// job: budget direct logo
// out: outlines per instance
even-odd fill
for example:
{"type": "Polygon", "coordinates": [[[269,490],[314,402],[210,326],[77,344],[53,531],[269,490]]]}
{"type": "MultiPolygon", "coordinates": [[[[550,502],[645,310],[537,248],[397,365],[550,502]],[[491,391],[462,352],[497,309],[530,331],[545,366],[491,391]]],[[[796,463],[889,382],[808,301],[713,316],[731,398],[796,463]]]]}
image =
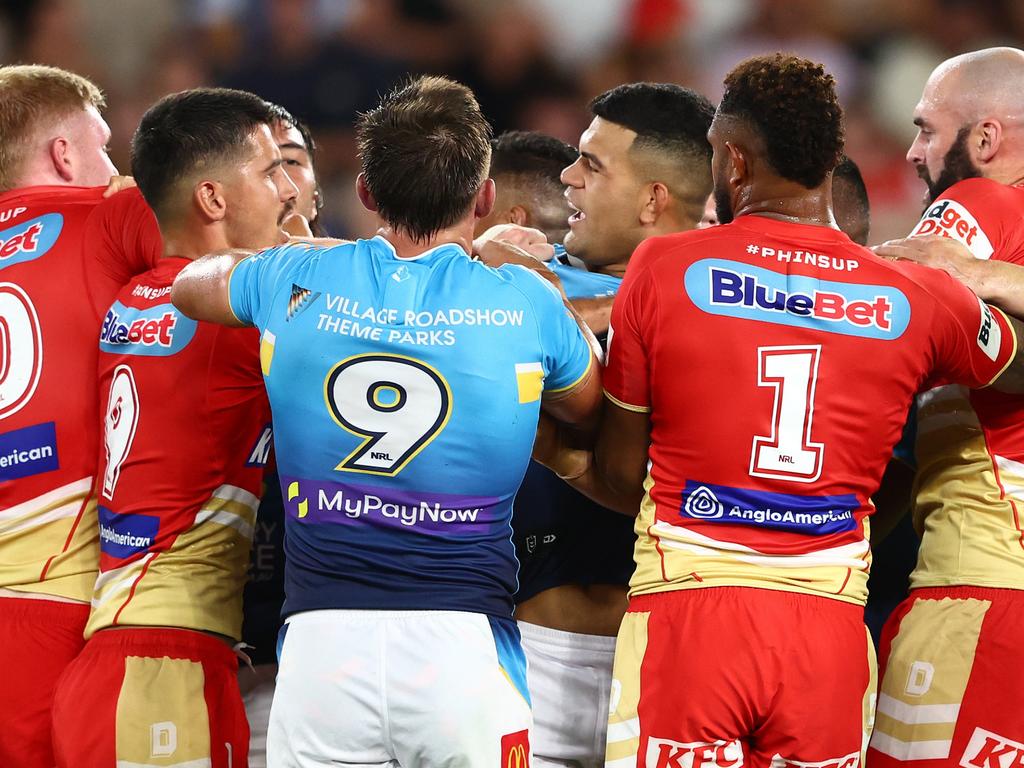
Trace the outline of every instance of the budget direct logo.
{"type": "Polygon", "coordinates": [[[928,209],[911,233],[910,237],[932,235],[937,235],[957,240],[966,245],[976,258],[987,260],[994,254],[994,248],[975,218],[964,206],[955,200],[945,199],[937,202],[928,209]]]}
{"type": "Polygon", "coordinates": [[[128,307],[116,301],[105,316],[100,335],[100,349],[109,353],[151,356],[170,356],[180,351],[193,339],[197,326],[197,322],[181,315],[169,303],[143,309],[128,307]]]}
{"type": "Polygon", "coordinates": [[[747,264],[719,259],[703,259],[692,264],[684,274],[685,291],[697,307],[710,314],[810,329],[831,333],[893,341],[901,336],[909,324],[911,314],[910,303],[904,294],[896,287],[827,281],[801,275],[780,273],[747,264]]]}
{"type": "Polygon", "coordinates": [[[151,515],[131,514],[118,514],[100,505],[98,512],[100,527],[100,548],[102,553],[118,559],[127,559],[148,551],[155,541],[159,530],[159,518],[151,515]]]}
{"type": "Polygon", "coordinates": [[[0,269],[41,257],[51,249],[60,235],[63,225],[63,218],[61,214],[52,213],[37,217],[13,227],[0,231],[0,269]]]}
{"type": "Polygon", "coordinates": [[[680,517],[707,521],[748,525],[809,535],[826,535],[854,530],[857,524],[855,514],[860,506],[855,494],[809,496],[766,492],[688,480],[683,490],[680,517]]]}
{"type": "Polygon", "coordinates": [[[59,468],[55,422],[48,422],[0,434],[0,481],[12,480],[51,471],[59,468]]]}

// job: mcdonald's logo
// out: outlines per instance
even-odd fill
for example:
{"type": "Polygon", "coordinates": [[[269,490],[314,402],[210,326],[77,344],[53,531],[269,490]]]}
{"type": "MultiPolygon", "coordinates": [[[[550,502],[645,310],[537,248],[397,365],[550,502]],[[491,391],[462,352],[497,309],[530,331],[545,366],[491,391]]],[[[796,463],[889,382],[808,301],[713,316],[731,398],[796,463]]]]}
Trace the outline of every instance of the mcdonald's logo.
{"type": "Polygon", "coordinates": [[[529,760],[530,750],[528,729],[501,736],[501,757],[500,768],[529,768],[529,760]]]}

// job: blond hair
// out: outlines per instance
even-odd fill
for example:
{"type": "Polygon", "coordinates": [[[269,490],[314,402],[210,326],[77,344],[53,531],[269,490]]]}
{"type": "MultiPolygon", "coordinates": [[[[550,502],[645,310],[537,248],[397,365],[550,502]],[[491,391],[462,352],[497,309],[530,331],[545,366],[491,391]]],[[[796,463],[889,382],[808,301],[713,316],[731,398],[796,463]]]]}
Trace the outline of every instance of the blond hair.
{"type": "Polygon", "coordinates": [[[24,162],[26,152],[39,130],[90,106],[100,109],[105,105],[103,93],[97,86],[84,77],[56,67],[37,65],[14,65],[0,67],[0,170],[0,193],[16,187],[24,162]]]}

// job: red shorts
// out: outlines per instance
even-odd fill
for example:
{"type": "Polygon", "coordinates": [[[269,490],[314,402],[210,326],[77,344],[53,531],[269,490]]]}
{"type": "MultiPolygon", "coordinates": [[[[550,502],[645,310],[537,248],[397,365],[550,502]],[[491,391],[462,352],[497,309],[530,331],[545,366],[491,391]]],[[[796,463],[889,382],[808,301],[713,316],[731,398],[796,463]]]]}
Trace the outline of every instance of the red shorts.
{"type": "Polygon", "coordinates": [[[854,768],[860,763],[870,721],[874,691],[875,653],[863,622],[862,607],[822,597],[745,587],[717,587],[673,591],[633,598],[617,637],[606,758],[607,768],[722,768],[799,766],[821,768],[854,768]]]}
{"type": "Polygon", "coordinates": [[[1006,768],[1024,765],[1024,665],[1020,659],[1024,640],[1024,590],[964,587],[916,588],[891,616],[884,627],[880,649],[883,673],[875,728],[867,761],[872,768],[963,766],[967,768],[1006,768]]]}
{"type": "Polygon", "coordinates": [[[7,768],[34,768],[53,766],[51,734],[51,711],[55,687],[60,676],[84,645],[83,633],[89,613],[89,605],[65,603],[41,599],[4,598],[0,598],[0,670],[3,676],[0,693],[0,766],[7,768]]]}
{"type": "Polygon", "coordinates": [[[53,713],[54,751],[58,768],[111,768],[116,765],[208,765],[214,768],[242,768],[248,764],[249,730],[237,681],[237,659],[232,649],[216,638],[190,630],[160,628],[107,629],[94,634],[60,680],[54,700],[53,713]]]}

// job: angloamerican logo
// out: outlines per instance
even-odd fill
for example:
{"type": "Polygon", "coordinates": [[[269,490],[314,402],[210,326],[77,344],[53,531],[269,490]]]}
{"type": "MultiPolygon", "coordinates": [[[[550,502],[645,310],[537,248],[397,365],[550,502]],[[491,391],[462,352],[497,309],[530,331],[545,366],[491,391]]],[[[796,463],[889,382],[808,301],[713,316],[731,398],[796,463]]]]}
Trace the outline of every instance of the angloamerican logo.
{"type": "Polygon", "coordinates": [[[691,265],[685,273],[684,282],[686,292],[695,305],[707,313],[776,324],[809,328],[825,332],[887,340],[899,338],[907,328],[911,313],[910,304],[905,295],[896,287],[820,280],[809,276],[781,273],[743,263],[720,259],[702,259],[691,265]]]}
{"type": "Polygon", "coordinates": [[[129,558],[148,551],[153,545],[159,531],[160,520],[157,516],[137,514],[119,514],[103,506],[98,506],[98,513],[100,532],[100,550],[106,555],[121,559],[129,558]]]}
{"type": "Polygon", "coordinates": [[[860,506],[855,494],[809,496],[777,493],[719,485],[688,480],[683,490],[680,516],[700,520],[748,525],[813,535],[823,535],[853,530],[856,526],[855,512],[860,506]]]}
{"type": "Polygon", "coordinates": [[[175,354],[182,349],[191,341],[197,327],[196,321],[179,314],[171,304],[162,304],[144,309],[126,306],[118,301],[111,306],[104,319],[100,336],[100,347],[104,352],[152,356],[166,356],[175,354]]]}

